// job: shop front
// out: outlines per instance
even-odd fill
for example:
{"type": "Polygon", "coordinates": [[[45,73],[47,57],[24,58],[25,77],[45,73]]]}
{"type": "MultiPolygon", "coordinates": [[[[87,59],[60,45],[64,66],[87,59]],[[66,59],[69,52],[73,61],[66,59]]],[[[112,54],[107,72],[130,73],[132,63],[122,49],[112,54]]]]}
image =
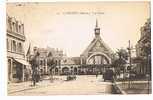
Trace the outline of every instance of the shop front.
{"type": "Polygon", "coordinates": [[[9,58],[8,61],[8,81],[11,82],[20,82],[25,81],[25,70],[28,69],[29,71],[29,63],[23,59],[9,58]]]}

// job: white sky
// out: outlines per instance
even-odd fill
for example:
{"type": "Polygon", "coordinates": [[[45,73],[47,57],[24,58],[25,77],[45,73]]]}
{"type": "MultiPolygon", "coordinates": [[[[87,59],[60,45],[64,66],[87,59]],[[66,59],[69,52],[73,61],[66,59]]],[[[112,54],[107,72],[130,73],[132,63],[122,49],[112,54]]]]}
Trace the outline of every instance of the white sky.
{"type": "Polygon", "coordinates": [[[30,41],[34,45],[40,47],[44,47],[44,48],[48,46],[54,48],[61,48],[66,52],[68,56],[79,56],[87,47],[94,37],[94,31],[96,19],[97,17],[99,25],[101,29],[101,37],[110,48],[115,51],[118,48],[126,48],[128,45],[128,40],[132,40],[131,41],[134,46],[140,37],[140,27],[143,26],[146,21],[150,16],[150,3],[148,2],[111,2],[108,3],[106,2],[89,3],[48,3],[26,4],[23,6],[15,6],[15,4],[7,4],[7,12],[9,16],[13,16],[25,23],[25,33],[28,42],[30,41]],[[75,14],[64,14],[68,12],[75,12],[75,14]],[[105,13],[103,14],[93,14],[92,12],[105,13]],[[88,14],[79,14],[82,12],[90,13],[88,14]]]}

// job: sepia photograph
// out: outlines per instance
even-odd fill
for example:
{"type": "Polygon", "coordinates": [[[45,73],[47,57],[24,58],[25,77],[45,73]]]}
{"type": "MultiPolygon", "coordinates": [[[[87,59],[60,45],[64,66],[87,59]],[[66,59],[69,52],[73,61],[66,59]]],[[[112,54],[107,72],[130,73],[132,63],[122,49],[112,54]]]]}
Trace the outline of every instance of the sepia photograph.
{"type": "Polygon", "coordinates": [[[7,96],[41,96],[64,95],[109,95],[152,94],[152,89],[151,54],[151,1],[128,1],[124,2],[120,1],[112,2],[114,1],[103,1],[89,2],[84,2],[7,2],[6,5],[6,59],[7,67],[7,96]]]}

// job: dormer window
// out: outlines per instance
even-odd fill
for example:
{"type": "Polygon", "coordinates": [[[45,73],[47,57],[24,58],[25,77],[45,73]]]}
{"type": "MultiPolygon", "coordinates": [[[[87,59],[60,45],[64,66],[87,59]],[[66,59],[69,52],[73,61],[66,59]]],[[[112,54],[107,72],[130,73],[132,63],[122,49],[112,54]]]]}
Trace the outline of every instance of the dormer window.
{"type": "Polygon", "coordinates": [[[16,22],[16,24],[15,29],[17,33],[18,31],[18,22],[16,22]]]}
{"type": "Polygon", "coordinates": [[[21,33],[21,25],[19,25],[19,33],[21,33]]]}
{"type": "Polygon", "coordinates": [[[22,24],[21,27],[21,33],[24,34],[24,24],[22,24]]]}
{"type": "Polygon", "coordinates": [[[15,23],[13,21],[12,25],[13,29],[12,27],[13,30],[11,31],[15,32],[16,28],[15,27],[15,23]]]}

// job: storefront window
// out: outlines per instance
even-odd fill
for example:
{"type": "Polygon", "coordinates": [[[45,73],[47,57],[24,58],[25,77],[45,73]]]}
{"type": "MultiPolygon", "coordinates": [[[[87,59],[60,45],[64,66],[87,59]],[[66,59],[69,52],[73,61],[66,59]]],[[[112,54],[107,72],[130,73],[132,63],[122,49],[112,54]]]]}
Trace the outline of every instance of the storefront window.
{"type": "Polygon", "coordinates": [[[8,59],[8,79],[11,80],[11,76],[10,78],[11,74],[11,61],[12,60],[8,59]]]}
{"type": "Polygon", "coordinates": [[[16,64],[17,63],[13,62],[12,70],[13,78],[16,78],[16,64]]]}

